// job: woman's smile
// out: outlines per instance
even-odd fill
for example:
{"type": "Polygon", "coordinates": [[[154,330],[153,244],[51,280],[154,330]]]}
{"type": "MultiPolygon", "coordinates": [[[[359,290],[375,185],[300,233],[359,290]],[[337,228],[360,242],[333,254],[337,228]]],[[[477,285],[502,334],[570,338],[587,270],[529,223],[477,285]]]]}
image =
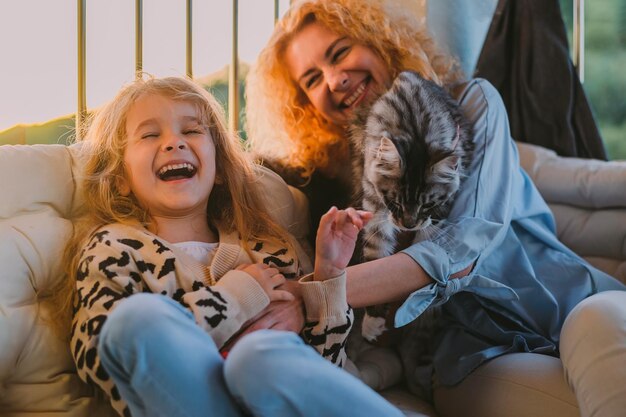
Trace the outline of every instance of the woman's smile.
{"type": "Polygon", "coordinates": [[[353,109],[374,98],[388,88],[391,82],[390,72],[384,60],[370,48],[355,42],[349,38],[337,34],[318,22],[313,22],[304,26],[292,39],[285,51],[285,59],[290,75],[307,97],[311,105],[327,120],[337,125],[345,125],[350,119],[353,109]]]}
{"type": "Polygon", "coordinates": [[[348,108],[354,104],[360,103],[365,96],[366,89],[369,78],[359,84],[353,92],[345,99],[340,103],[339,108],[348,108]]]}

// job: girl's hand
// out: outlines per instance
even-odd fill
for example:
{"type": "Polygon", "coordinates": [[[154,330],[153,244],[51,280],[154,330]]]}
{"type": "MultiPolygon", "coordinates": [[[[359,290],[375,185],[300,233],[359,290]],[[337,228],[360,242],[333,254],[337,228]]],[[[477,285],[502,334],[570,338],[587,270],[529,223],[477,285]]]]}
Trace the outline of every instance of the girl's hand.
{"type": "Polygon", "coordinates": [[[317,233],[316,242],[316,249],[314,279],[319,281],[323,281],[341,275],[347,266],[353,253],[358,235],[360,231],[372,218],[372,213],[351,208],[344,210],[339,210],[333,206],[321,219],[317,233]]]}
{"type": "Polygon", "coordinates": [[[300,294],[300,284],[296,281],[288,280],[280,287],[294,294],[293,300],[287,301],[273,301],[263,310],[256,316],[252,318],[242,325],[240,331],[227,342],[221,349],[221,351],[229,351],[243,337],[248,334],[258,330],[267,329],[290,331],[299,334],[303,329],[305,322],[305,312],[303,300],[300,294]]]}
{"type": "Polygon", "coordinates": [[[271,302],[274,301],[290,301],[294,299],[294,295],[283,289],[276,289],[287,281],[285,277],[275,268],[262,263],[257,263],[255,264],[244,264],[240,265],[235,269],[244,271],[253,277],[259,284],[267,294],[271,302]]]}

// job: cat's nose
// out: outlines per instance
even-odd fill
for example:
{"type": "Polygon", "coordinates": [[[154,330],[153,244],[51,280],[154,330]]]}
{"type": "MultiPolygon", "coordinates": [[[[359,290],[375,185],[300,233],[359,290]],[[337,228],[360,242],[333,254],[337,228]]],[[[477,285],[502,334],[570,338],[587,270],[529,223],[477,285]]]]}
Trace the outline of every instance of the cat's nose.
{"type": "Polygon", "coordinates": [[[407,229],[413,229],[417,224],[417,217],[413,216],[409,213],[408,215],[404,215],[402,219],[402,225],[407,229]]]}

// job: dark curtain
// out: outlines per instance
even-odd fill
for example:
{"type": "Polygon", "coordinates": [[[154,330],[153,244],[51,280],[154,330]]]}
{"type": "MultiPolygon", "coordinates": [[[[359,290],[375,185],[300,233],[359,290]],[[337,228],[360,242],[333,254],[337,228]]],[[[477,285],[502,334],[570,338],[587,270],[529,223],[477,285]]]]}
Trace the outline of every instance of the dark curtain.
{"type": "Polygon", "coordinates": [[[515,140],[543,146],[554,150],[560,155],[607,160],[606,151],[589,105],[570,57],[566,32],[558,0],[500,0],[497,7],[477,64],[475,76],[487,79],[498,89],[504,100],[510,120],[512,133],[515,140]]]}

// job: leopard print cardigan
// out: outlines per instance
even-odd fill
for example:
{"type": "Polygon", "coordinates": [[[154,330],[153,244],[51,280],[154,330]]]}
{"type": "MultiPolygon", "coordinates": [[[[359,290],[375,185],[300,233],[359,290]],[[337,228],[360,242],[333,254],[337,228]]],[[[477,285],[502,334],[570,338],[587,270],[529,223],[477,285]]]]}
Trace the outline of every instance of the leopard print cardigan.
{"type": "MultiPolygon", "coordinates": [[[[101,366],[97,349],[99,333],[108,316],[120,301],[136,293],[147,292],[169,296],[191,311],[197,324],[211,336],[218,347],[223,346],[241,327],[248,320],[256,315],[269,304],[269,298],[250,275],[234,268],[243,263],[262,262],[277,268],[288,279],[294,279],[302,275],[298,261],[292,253],[285,248],[272,247],[267,242],[252,242],[254,259],[250,259],[240,245],[235,234],[220,233],[220,243],[209,268],[199,264],[173,245],[142,228],[112,223],[97,230],[89,239],[82,251],[78,267],[76,287],[77,291],[71,332],[70,347],[80,378],[102,389],[109,398],[114,409],[121,415],[128,416],[130,412],[110,377],[101,366]]],[[[309,274],[300,280],[306,311],[306,324],[300,336],[323,356],[339,366],[343,366],[346,358],[345,345],[353,320],[353,313],[346,300],[345,276],[323,282],[315,282],[309,274]]]]}

